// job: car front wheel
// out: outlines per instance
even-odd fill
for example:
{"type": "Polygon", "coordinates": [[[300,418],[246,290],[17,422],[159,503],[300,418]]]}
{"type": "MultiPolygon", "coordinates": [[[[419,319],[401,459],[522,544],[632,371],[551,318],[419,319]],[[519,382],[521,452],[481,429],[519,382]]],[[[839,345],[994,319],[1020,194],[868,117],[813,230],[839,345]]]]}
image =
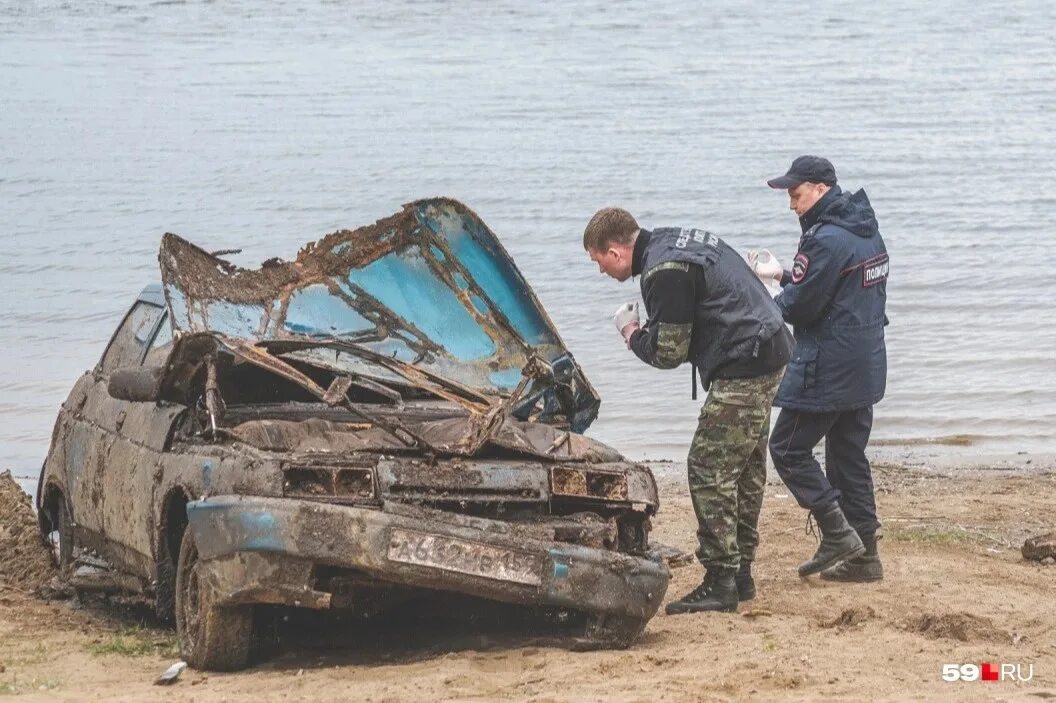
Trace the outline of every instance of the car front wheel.
{"type": "Polygon", "coordinates": [[[580,651],[587,651],[605,649],[626,649],[642,633],[648,621],[648,617],[634,617],[622,615],[602,614],[593,614],[587,617],[584,635],[576,641],[573,648],[580,651]]]}
{"type": "Polygon", "coordinates": [[[51,530],[46,537],[52,552],[52,556],[62,576],[68,576],[72,570],[74,559],[74,547],[73,524],[64,498],[61,494],[55,499],[54,508],[50,513],[51,523],[51,530]]]}
{"type": "Polygon", "coordinates": [[[213,592],[201,573],[201,565],[191,528],[186,529],[183,534],[177,566],[176,581],[176,625],[182,658],[191,666],[199,670],[228,671],[244,668],[247,664],[252,632],[252,606],[215,606],[213,592]]]}

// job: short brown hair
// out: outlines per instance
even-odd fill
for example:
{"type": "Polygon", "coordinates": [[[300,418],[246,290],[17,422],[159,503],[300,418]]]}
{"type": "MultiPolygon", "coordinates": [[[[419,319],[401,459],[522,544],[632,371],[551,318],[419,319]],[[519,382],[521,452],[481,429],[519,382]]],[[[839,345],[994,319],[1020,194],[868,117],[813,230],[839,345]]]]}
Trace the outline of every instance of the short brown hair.
{"type": "Polygon", "coordinates": [[[630,244],[635,234],[639,229],[639,225],[631,214],[622,208],[614,207],[607,207],[601,209],[594,214],[584,231],[583,238],[583,245],[585,250],[602,251],[607,250],[613,243],[630,244]]]}

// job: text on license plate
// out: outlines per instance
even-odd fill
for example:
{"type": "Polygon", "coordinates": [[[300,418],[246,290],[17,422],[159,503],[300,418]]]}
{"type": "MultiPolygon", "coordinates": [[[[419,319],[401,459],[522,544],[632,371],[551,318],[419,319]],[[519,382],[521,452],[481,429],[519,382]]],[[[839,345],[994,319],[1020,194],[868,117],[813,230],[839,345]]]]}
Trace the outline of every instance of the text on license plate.
{"type": "Polygon", "coordinates": [[[455,538],[427,534],[409,530],[392,529],[388,553],[389,560],[410,564],[427,566],[445,570],[504,581],[533,585],[540,585],[540,561],[537,555],[455,538]]]}

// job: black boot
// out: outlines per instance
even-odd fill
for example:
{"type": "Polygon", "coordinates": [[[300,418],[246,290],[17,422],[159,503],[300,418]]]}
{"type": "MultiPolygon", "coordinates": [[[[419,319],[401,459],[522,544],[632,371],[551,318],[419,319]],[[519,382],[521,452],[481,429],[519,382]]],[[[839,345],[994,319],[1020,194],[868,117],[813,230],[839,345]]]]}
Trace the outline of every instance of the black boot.
{"type": "Polygon", "coordinates": [[[738,601],[734,571],[729,569],[718,571],[714,569],[709,569],[700,585],[681,599],[668,604],[665,610],[666,614],[677,614],[710,611],[735,612],[738,601]]]}
{"type": "Polygon", "coordinates": [[[878,536],[873,533],[860,536],[866,551],[860,556],[845,560],[821,572],[821,578],[830,581],[863,583],[883,580],[883,572],[877,549],[878,536]]]}
{"type": "Polygon", "coordinates": [[[756,594],[755,584],[751,572],[751,562],[742,560],[735,577],[738,600],[742,602],[752,600],[756,594]]]}
{"type": "Polygon", "coordinates": [[[808,561],[799,566],[798,571],[801,578],[820,572],[842,560],[854,558],[864,553],[865,547],[855,530],[850,526],[838,504],[834,502],[827,507],[812,512],[822,532],[821,541],[815,555],[808,561]]]}

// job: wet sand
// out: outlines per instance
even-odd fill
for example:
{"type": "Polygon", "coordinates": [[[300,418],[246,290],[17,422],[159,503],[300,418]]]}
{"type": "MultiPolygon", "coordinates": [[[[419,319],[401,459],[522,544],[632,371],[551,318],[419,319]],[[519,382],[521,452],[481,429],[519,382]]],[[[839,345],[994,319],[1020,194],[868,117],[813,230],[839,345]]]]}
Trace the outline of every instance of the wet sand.
{"type": "MultiPolygon", "coordinates": [[[[176,659],[173,632],[153,625],[138,608],[41,601],[11,588],[0,590],[0,693],[14,694],[12,700],[377,701],[430,700],[622,701],[775,700],[1040,700],[1056,696],[1056,614],[1051,607],[1056,568],[1022,560],[1019,549],[1026,537],[1056,529],[1056,470],[1032,461],[1033,470],[928,471],[876,464],[878,500],[886,534],[880,545],[887,578],[880,584],[847,586],[797,578],[794,568],[815,549],[813,539],[803,534],[804,514],[778,482],[768,485],[761,528],[763,540],[757,565],[758,599],[741,605],[739,614],[657,616],[632,649],[574,654],[546,640],[518,634],[508,623],[482,622],[454,627],[450,620],[427,618],[397,625],[374,622],[349,635],[289,643],[249,670],[234,674],[206,674],[188,670],[172,688],[152,687],[152,680],[176,659]],[[1033,665],[1033,681],[943,682],[942,664],[985,662],[1033,665]]],[[[658,465],[663,504],[652,535],[656,541],[691,550],[694,521],[678,466],[658,465]]],[[[701,571],[693,565],[676,569],[667,599],[674,599],[697,584],[701,571]]]]}

